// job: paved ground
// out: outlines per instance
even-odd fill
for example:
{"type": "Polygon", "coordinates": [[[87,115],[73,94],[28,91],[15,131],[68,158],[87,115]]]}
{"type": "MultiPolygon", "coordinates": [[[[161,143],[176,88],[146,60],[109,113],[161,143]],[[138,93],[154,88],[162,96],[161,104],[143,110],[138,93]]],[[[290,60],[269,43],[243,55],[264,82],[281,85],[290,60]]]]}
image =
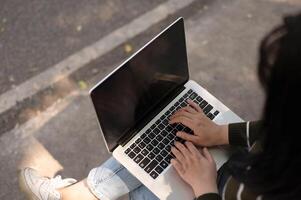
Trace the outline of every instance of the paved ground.
{"type": "Polygon", "coordinates": [[[31,0],[2,0],[0,11],[0,47],[1,51],[0,58],[1,62],[0,65],[0,94],[23,82],[33,76],[52,66],[66,57],[99,39],[117,28],[156,6],[165,0],[132,1],[128,0],[110,0],[112,1],[84,0],[47,1],[31,0]]]}
{"type": "MultiPolygon", "coordinates": [[[[141,46],[175,18],[180,15],[185,16],[188,53],[191,78],[197,81],[225,103],[245,120],[251,120],[259,118],[263,100],[263,95],[257,83],[256,70],[257,49],[260,38],[275,25],[279,23],[283,14],[292,12],[301,7],[300,1],[228,0],[216,0],[209,3],[199,1],[190,5],[152,26],[146,31],[129,40],[128,42],[134,50],[141,46]]],[[[108,54],[92,62],[78,72],[63,80],[64,85],[78,85],[78,80],[85,76],[89,78],[80,83],[80,87],[72,87],[63,95],[53,99],[51,104],[32,118],[29,118],[27,122],[12,129],[0,136],[0,199],[20,200],[25,198],[18,190],[16,171],[23,166],[33,166],[39,169],[46,175],[52,175],[59,172],[65,176],[71,176],[78,179],[84,178],[92,167],[104,161],[109,155],[100,136],[95,115],[87,92],[89,88],[108,73],[128,54],[124,52],[124,45],[121,45],[108,54]],[[97,65],[99,70],[94,73],[90,73],[97,65]]],[[[48,97],[56,94],[50,93],[48,97]]]]}

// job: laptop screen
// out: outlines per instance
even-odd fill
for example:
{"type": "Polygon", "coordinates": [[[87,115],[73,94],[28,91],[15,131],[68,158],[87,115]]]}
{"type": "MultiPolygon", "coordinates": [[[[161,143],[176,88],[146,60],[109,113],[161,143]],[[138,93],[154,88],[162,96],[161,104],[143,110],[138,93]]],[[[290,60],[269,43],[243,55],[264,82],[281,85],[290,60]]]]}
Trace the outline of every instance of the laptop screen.
{"type": "Polygon", "coordinates": [[[112,151],[117,145],[118,140],[125,134],[136,126],[138,122],[157,106],[160,101],[169,93],[186,82],[189,76],[188,71],[186,49],[184,27],[184,23],[182,18],[180,18],[127,61],[118,69],[92,89],[91,96],[101,128],[109,150],[112,151]]]}

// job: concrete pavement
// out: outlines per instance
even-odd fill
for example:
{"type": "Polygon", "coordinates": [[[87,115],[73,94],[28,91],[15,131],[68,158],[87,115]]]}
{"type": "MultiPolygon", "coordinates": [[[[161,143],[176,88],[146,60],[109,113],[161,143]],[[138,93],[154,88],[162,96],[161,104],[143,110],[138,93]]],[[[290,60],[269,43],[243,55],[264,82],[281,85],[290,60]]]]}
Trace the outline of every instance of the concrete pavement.
{"type": "MultiPolygon", "coordinates": [[[[192,15],[188,15],[186,19],[186,33],[189,63],[191,78],[201,84],[239,115],[246,120],[254,120],[260,117],[263,99],[263,95],[257,82],[256,74],[257,48],[260,38],[276,24],[280,23],[282,14],[295,11],[301,5],[292,3],[258,0],[251,1],[245,0],[230,0],[224,1],[220,0],[212,4],[204,6],[192,15]]],[[[103,66],[91,79],[87,80],[88,88],[84,89],[75,88],[63,98],[24,124],[9,131],[2,135],[0,139],[1,154],[0,161],[0,199],[24,199],[23,195],[18,191],[16,170],[24,166],[32,166],[40,169],[43,174],[50,176],[58,172],[65,176],[80,179],[84,178],[92,167],[96,166],[109,157],[99,132],[95,115],[87,92],[89,88],[113,69],[120,60],[106,65],[100,65],[104,62],[101,58],[90,64],[103,66]]],[[[128,42],[134,46],[148,40],[172,19],[175,15],[163,20],[128,42]]],[[[184,15],[187,10],[177,12],[184,15]]],[[[72,82],[72,78],[67,78],[66,81],[72,82]]]]}

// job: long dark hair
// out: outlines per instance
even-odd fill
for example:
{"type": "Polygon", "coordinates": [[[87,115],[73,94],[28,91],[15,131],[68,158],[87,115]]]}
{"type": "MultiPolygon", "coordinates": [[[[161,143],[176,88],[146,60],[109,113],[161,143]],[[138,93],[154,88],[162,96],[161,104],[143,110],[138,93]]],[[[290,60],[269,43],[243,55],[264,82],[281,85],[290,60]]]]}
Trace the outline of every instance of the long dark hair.
{"type": "Polygon", "coordinates": [[[266,99],[263,114],[262,136],[259,141],[262,149],[260,152],[246,154],[230,164],[230,171],[235,178],[242,182],[255,193],[264,195],[265,199],[301,199],[301,13],[293,16],[288,16],[284,18],[284,24],[276,28],[263,38],[259,51],[258,76],[266,94],[266,99]]]}

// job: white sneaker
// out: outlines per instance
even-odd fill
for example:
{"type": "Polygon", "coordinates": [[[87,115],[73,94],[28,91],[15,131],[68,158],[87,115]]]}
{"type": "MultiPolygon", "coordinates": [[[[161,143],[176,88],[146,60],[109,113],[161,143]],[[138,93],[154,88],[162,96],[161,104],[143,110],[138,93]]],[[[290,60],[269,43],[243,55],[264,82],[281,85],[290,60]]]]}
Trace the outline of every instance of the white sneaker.
{"type": "Polygon", "coordinates": [[[39,175],[37,171],[31,168],[25,168],[20,171],[19,176],[19,181],[21,190],[26,194],[29,200],[58,200],[62,199],[60,193],[56,190],[67,186],[68,186],[77,182],[75,179],[70,178],[66,179],[62,179],[61,176],[57,176],[53,178],[49,178],[39,175]]]}

